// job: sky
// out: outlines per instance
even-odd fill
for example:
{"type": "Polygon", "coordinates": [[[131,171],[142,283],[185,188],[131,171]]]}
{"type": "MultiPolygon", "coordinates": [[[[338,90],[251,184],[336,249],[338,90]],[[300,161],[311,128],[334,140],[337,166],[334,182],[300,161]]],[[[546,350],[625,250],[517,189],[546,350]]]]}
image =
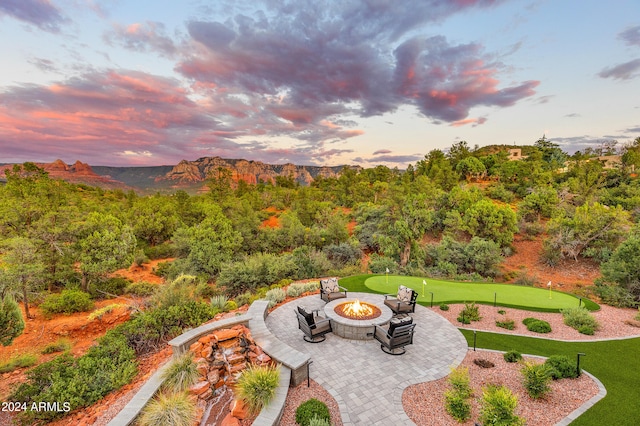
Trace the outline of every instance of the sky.
{"type": "Polygon", "coordinates": [[[340,0],[243,1],[97,0],[0,0],[0,163],[80,161],[93,165],[130,166],[170,165],[209,156],[260,161],[271,164],[389,166],[403,168],[422,159],[430,151],[466,141],[470,147],[497,144],[531,145],[543,135],[569,153],[616,139],[621,147],[640,136],[640,0],[563,0],[340,0]]]}

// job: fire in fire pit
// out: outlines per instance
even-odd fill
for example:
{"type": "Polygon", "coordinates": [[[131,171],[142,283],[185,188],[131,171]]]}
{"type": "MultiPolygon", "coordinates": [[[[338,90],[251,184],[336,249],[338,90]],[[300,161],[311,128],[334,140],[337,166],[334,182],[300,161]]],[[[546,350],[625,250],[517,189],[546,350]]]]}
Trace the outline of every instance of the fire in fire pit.
{"type": "Polygon", "coordinates": [[[373,305],[356,300],[354,301],[337,305],[334,310],[340,316],[351,319],[364,320],[374,319],[381,315],[381,312],[379,308],[373,305]]]}

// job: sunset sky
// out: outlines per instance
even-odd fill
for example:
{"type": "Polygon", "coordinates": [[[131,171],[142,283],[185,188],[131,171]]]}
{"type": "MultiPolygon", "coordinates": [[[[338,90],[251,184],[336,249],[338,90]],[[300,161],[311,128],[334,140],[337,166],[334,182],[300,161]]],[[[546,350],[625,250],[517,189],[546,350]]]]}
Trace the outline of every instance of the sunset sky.
{"type": "Polygon", "coordinates": [[[640,136],[640,0],[531,1],[471,0],[254,1],[84,0],[0,0],[0,163],[32,161],[49,162],[59,158],[68,163],[78,160],[94,165],[164,165],[209,156],[312,165],[360,164],[366,168],[380,164],[402,168],[421,159],[432,149],[444,149],[463,139],[470,145],[531,144],[544,135],[570,153],[614,138],[622,145],[640,136]]]}

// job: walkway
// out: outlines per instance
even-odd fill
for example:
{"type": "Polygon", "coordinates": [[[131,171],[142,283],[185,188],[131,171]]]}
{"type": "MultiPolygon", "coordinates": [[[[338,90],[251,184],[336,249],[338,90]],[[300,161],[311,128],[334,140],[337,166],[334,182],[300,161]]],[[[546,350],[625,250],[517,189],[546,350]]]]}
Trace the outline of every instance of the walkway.
{"type": "MultiPolygon", "coordinates": [[[[331,333],[323,343],[313,344],[304,342],[302,332],[298,330],[294,309],[299,305],[312,309],[321,309],[325,304],[317,294],[297,299],[279,307],[270,313],[266,319],[267,326],[276,337],[296,349],[311,356],[310,376],[333,396],[339,404],[344,426],[365,425],[414,425],[403,411],[401,399],[402,391],[409,385],[441,378],[449,374],[451,368],[460,364],[466,355],[468,345],[462,334],[446,320],[437,314],[421,306],[417,306],[413,316],[416,326],[413,345],[407,347],[406,355],[394,356],[385,354],[376,340],[359,341],[344,339],[331,333]]],[[[371,294],[349,293],[349,297],[371,298],[371,294]]],[[[379,300],[383,301],[383,296],[379,295],[379,300]]]]}

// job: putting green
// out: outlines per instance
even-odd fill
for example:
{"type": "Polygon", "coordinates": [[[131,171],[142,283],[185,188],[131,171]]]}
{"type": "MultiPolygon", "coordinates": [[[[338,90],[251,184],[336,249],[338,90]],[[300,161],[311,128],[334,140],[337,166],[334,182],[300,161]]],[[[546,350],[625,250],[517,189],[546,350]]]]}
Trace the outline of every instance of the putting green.
{"type": "MultiPolygon", "coordinates": [[[[470,283],[443,281],[428,278],[405,276],[390,276],[378,275],[366,278],[365,286],[375,292],[386,294],[396,294],[399,284],[411,288],[419,293],[418,302],[428,306],[431,302],[431,293],[433,293],[433,304],[450,303],[475,302],[485,304],[493,304],[495,296],[496,305],[541,311],[558,311],[559,309],[578,306],[580,302],[578,297],[568,294],[555,291],[531,287],[502,284],[470,283]],[[423,286],[423,280],[427,282],[423,286]]],[[[594,303],[589,301],[587,307],[592,310],[600,308],[594,303]]]]}

